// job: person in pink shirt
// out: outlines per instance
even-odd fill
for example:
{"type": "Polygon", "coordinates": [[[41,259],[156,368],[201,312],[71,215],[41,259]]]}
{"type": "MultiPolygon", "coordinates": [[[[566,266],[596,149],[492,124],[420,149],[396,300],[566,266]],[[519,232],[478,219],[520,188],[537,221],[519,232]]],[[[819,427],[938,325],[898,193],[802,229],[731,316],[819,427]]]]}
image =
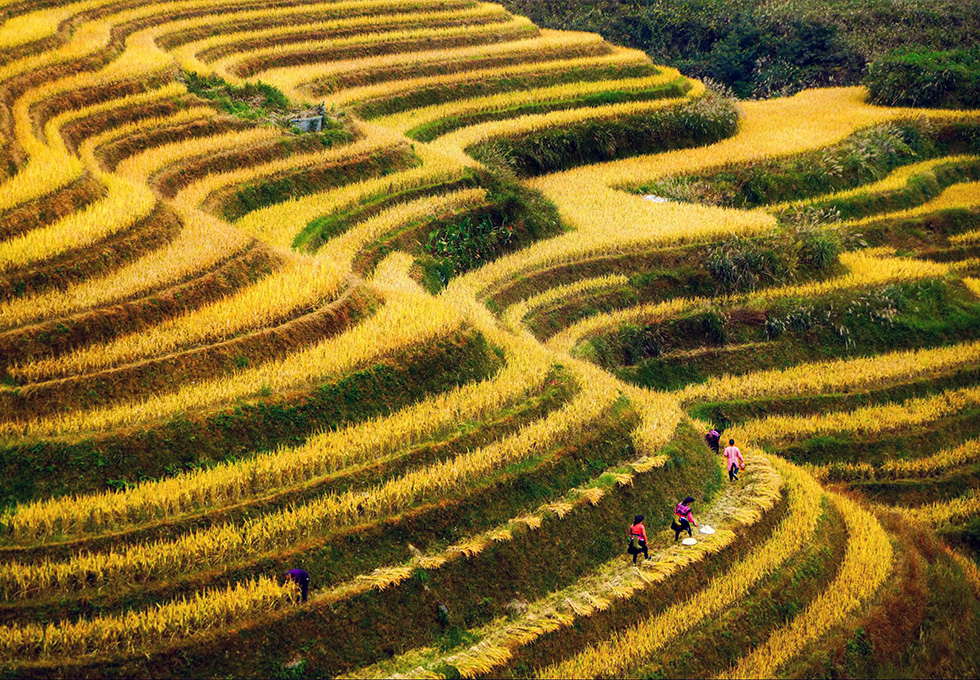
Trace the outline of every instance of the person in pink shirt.
{"type": "Polygon", "coordinates": [[[734,439],[729,439],[729,445],[724,449],[724,454],[729,474],[730,481],[738,481],[738,471],[744,469],[744,461],[740,451],[735,445],[734,439]]]}
{"type": "Polygon", "coordinates": [[[687,531],[689,537],[692,537],[692,525],[696,527],[699,526],[694,517],[691,506],[695,500],[693,497],[688,496],[675,506],[674,517],[671,527],[675,534],[675,542],[679,539],[680,532],[687,531]]]}
{"type": "Polygon", "coordinates": [[[649,557],[647,542],[647,536],[644,525],[642,523],[645,518],[643,515],[636,515],[633,523],[630,529],[629,538],[630,538],[628,551],[633,557],[633,564],[636,565],[638,555],[642,552],[648,561],[649,557]]]}

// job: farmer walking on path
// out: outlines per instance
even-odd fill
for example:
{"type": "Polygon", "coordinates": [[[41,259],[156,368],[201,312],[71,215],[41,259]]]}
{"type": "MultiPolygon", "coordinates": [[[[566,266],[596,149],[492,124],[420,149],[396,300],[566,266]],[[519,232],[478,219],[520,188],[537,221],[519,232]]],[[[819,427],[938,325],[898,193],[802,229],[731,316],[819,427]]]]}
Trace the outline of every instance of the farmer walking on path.
{"type": "Polygon", "coordinates": [[[644,525],[642,523],[645,518],[643,515],[636,515],[633,523],[630,529],[630,541],[628,551],[633,557],[633,564],[636,565],[638,555],[642,552],[647,560],[649,560],[647,541],[647,536],[644,525]]]}
{"type": "Polygon", "coordinates": [[[724,455],[726,459],[726,465],[728,469],[730,481],[738,481],[738,471],[744,468],[744,461],[740,451],[735,445],[735,440],[730,438],[729,444],[724,451],[724,455]]]}

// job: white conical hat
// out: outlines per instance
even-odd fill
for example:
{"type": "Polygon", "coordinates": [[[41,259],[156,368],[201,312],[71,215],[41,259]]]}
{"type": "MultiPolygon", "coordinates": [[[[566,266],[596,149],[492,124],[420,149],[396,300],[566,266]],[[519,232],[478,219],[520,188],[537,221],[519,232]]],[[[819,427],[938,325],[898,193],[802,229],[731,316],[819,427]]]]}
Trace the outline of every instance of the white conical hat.
{"type": "Polygon", "coordinates": [[[688,546],[692,546],[696,544],[697,540],[693,538],[686,538],[682,540],[682,544],[688,546]]]}
{"type": "Polygon", "coordinates": [[[704,525],[700,527],[700,533],[707,535],[715,534],[715,530],[711,527],[707,525],[704,525]]]}

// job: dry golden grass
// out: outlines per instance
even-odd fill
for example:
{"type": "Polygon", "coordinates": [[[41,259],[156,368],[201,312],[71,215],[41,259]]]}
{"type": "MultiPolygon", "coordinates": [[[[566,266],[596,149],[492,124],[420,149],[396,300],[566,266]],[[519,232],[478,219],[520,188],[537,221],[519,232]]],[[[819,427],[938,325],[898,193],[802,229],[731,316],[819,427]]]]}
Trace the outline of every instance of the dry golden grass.
{"type": "Polygon", "coordinates": [[[782,475],[789,494],[790,513],[778,526],[770,539],[724,573],[712,579],[695,595],[612,636],[548,667],[538,670],[537,677],[552,678],[618,676],[641,664],[643,660],[714,614],[734,605],[756,582],[805,547],[815,530],[821,511],[820,499],[822,494],[820,487],[804,472],[783,462],[776,462],[776,468],[782,475]]]}

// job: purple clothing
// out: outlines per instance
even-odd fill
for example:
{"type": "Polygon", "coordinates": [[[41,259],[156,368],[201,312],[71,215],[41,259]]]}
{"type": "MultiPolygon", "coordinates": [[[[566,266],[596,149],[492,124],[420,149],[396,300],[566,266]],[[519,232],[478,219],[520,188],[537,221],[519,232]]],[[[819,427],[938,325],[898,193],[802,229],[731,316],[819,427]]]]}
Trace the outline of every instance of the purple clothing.
{"type": "Polygon", "coordinates": [[[301,583],[305,581],[309,582],[309,574],[303,570],[299,569],[292,569],[288,571],[287,570],[286,575],[290,577],[298,583],[301,583]]]}
{"type": "Polygon", "coordinates": [[[309,574],[303,570],[299,569],[291,569],[284,574],[287,581],[291,579],[297,584],[299,585],[301,592],[301,601],[306,602],[307,601],[310,579],[309,574]]]}
{"type": "Polygon", "coordinates": [[[681,518],[690,519],[691,508],[683,503],[678,503],[675,509],[675,515],[681,518]]]}

